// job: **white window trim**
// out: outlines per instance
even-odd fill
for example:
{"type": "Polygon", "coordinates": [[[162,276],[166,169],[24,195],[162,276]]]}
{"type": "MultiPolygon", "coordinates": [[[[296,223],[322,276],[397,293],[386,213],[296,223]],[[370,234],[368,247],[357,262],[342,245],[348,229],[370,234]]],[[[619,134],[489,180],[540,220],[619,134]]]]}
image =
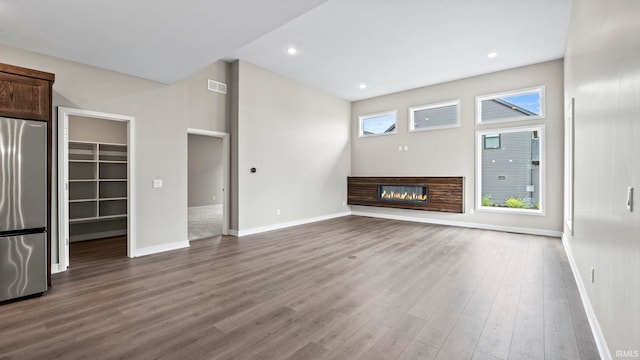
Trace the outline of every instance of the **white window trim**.
{"type": "Polygon", "coordinates": [[[538,86],[528,88],[502,92],[498,93],[476,96],[476,125],[482,125],[520,121],[544,119],[546,116],[546,90],[544,85],[538,86]],[[494,99],[509,96],[515,96],[532,92],[540,92],[540,115],[536,116],[522,116],[497,120],[488,121],[484,121],[481,119],[482,109],[482,101],[494,99]]]}
{"type": "Polygon", "coordinates": [[[359,138],[366,138],[382,136],[393,135],[397,134],[398,130],[398,126],[397,109],[396,110],[386,111],[377,113],[361,115],[359,117],[359,138]],[[395,127],[394,131],[386,133],[365,135],[363,131],[363,122],[368,118],[382,116],[385,115],[393,115],[395,119],[395,127]]]}
{"type": "Polygon", "coordinates": [[[475,186],[476,200],[475,207],[476,211],[496,213],[519,214],[546,216],[546,157],[545,146],[546,140],[544,124],[538,124],[529,126],[502,128],[496,129],[476,130],[476,173],[475,186]],[[540,196],[539,201],[540,205],[540,209],[526,209],[494,207],[486,207],[482,206],[482,153],[484,144],[482,140],[482,136],[497,133],[501,134],[505,133],[522,132],[524,131],[538,131],[539,142],[540,176],[540,196]]]}
{"type": "Polygon", "coordinates": [[[437,103],[430,104],[411,107],[409,109],[409,132],[418,132],[460,127],[460,103],[461,103],[460,99],[455,100],[437,103]],[[444,125],[425,128],[416,129],[414,120],[415,120],[414,116],[416,111],[450,106],[455,104],[456,108],[456,123],[451,125],[444,125]]]}

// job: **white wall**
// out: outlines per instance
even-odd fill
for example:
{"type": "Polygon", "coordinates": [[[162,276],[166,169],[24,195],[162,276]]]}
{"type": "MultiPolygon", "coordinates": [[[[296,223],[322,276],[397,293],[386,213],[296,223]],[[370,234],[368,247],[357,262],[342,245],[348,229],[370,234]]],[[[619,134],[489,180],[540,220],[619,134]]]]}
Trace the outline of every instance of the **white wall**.
{"type": "MultiPolygon", "coordinates": [[[[0,45],[0,62],[54,73],[57,77],[53,87],[54,127],[57,122],[55,107],[61,106],[134,116],[135,120],[136,164],[137,248],[140,249],[187,241],[187,128],[195,128],[226,132],[226,95],[211,92],[206,89],[208,78],[224,81],[227,75],[228,64],[221,62],[214,63],[175,85],[166,85],[76,63],[0,45]],[[152,179],[164,179],[164,188],[152,189],[152,179]]],[[[56,196],[54,191],[52,238],[53,263],[57,258],[57,227],[56,196]]],[[[54,190],[56,185],[54,168],[54,190]]]]}
{"type": "Polygon", "coordinates": [[[349,133],[350,103],[346,101],[285,78],[245,62],[239,61],[233,64],[237,88],[237,104],[231,107],[235,109],[232,152],[236,152],[237,159],[232,158],[234,175],[232,180],[237,186],[232,191],[232,198],[237,197],[237,217],[232,217],[232,228],[241,231],[339,213],[349,210],[343,203],[346,199],[346,181],[350,166],[350,146],[349,133]],[[256,173],[249,172],[252,167],[258,168],[256,173]]]}
{"type": "Polygon", "coordinates": [[[563,192],[563,65],[561,60],[548,62],[494,73],[406,91],[356,102],[352,104],[351,134],[352,142],[352,176],[465,176],[465,203],[467,212],[463,214],[454,214],[357,206],[352,207],[356,211],[363,211],[376,214],[389,214],[441,221],[458,222],[481,226],[515,227],[560,234],[562,227],[563,192]],[[475,206],[475,130],[529,125],[546,124],[546,216],[476,212],[472,214],[468,211],[475,206]],[[546,85],[546,119],[476,126],[475,121],[475,96],[546,85]],[[408,107],[461,99],[461,126],[457,128],[408,133],[408,107]],[[359,138],[359,115],[381,112],[396,109],[398,134],[365,138],[359,138]],[[409,146],[409,151],[398,151],[398,146],[409,146]]]}
{"type": "Polygon", "coordinates": [[[214,205],[223,203],[223,159],[222,155],[223,151],[223,142],[222,138],[190,134],[188,136],[188,206],[192,207],[214,205]]]}
{"type": "Polygon", "coordinates": [[[616,358],[616,351],[633,351],[640,352],[640,61],[640,3],[636,0],[591,0],[574,2],[570,31],[565,61],[565,102],[575,97],[575,179],[574,236],[565,226],[565,237],[601,329],[612,356],[616,358]],[[635,210],[631,213],[626,210],[627,186],[635,187],[635,210]],[[590,282],[591,266],[595,269],[595,283],[590,282]]]}

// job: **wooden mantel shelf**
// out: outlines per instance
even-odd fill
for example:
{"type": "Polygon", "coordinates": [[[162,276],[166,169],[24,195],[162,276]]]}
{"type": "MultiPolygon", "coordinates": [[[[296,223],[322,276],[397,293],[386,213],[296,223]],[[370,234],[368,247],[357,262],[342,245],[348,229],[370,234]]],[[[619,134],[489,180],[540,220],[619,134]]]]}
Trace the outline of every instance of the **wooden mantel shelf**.
{"type": "Polygon", "coordinates": [[[464,213],[464,177],[348,177],[348,205],[358,205],[382,207],[443,212],[456,213],[464,213]],[[379,186],[385,185],[408,186],[423,186],[428,188],[428,201],[424,202],[414,201],[393,201],[379,199],[379,186]]]}

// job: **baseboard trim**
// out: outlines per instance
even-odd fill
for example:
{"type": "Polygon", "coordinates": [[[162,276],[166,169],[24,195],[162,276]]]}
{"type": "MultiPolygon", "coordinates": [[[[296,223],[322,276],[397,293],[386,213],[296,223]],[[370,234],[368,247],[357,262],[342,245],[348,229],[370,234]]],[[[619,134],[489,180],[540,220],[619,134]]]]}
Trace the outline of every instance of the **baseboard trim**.
{"type": "Polygon", "coordinates": [[[55,264],[51,264],[51,274],[56,274],[62,272],[60,269],[59,264],[60,263],[53,263],[55,264]]]}
{"type": "Polygon", "coordinates": [[[119,229],[121,230],[116,230],[100,232],[91,233],[75,236],[70,236],[69,239],[70,242],[76,242],[106,238],[112,237],[119,236],[127,235],[127,229],[119,229]]]}
{"type": "Polygon", "coordinates": [[[189,247],[189,241],[181,241],[149,247],[136,249],[135,252],[135,257],[140,257],[168,251],[180,249],[189,247]]]}
{"type": "Polygon", "coordinates": [[[188,209],[208,208],[213,207],[219,208],[222,212],[223,206],[223,204],[210,204],[212,205],[207,205],[189,206],[188,209]]]}
{"type": "Polygon", "coordinates": [[[372,213],[364,211],[347,211],[345,212],[332,214],[282,223],[242,230],[229,229],[229,234],[238,237],[251,235],[315,222],[352,215],[357,216],[371,217],[388,219],[406,221],[435,224],[451,226],[473,228],[498,231],[555,237],[561,238],[563,232],[549,230],[528,228],[505,226],[446,220],[417,217],[379,213],[372,213]]]}
{"type": "Polygon", "coordinates": [[[230,230],[230,234],[240,237],[245,236],[276,230],[317,222],[351,215],[350,211],[345,212],[337,213],[327,215],[292,221],[259,227],[242,230],[230,230]]]}
{"type": "Polygon", "coordinates": [[[562,242],[566,254],[575,280],[578,288],[579,292],[587,317],[589,323],[601,358],[603,360],[611,360],[612,358],[603,333],[596,316],[587,293],[586,288],[580,274],[571,249],[569,245],[565,234],[563,232],[562,237],[562,242]]]}
{"type": "Polygon", "coordinates": [[[560,238],[562,235],[561,231],[516,227],[485,224],[437,219],[388,214],[378,213],[372,213],[364,211],[351,211],[352,215],[359,216],[380,218],[405,221],[425,223],[443,225],[490,230],[516,233],[554,237],[560,238]]]}

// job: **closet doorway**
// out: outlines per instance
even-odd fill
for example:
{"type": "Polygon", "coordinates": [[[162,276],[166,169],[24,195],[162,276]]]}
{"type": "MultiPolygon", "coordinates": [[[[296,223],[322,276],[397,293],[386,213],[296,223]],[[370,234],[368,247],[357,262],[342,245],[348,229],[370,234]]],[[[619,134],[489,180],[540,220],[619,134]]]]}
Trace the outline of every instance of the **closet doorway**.
{"type": "Polygon", "coordinates": [[[133,145],[133,117],[76,109],[60,107],[58,111],[59,126],[58,147],[58,156],[59,238],[59,268],[62,272],[70,266],[90,266],[97,261],[101,261],[134,256],[135,245],[133,194],[133,172],[134,166],[133,145]]]}
{"type": "Polygon", "coordinates": [[[193,241],[228,234],[228,161],[229,151],[228,134],[218,132],[194,129],[187,130],[188,175],[188,240],[193,241]]]}

